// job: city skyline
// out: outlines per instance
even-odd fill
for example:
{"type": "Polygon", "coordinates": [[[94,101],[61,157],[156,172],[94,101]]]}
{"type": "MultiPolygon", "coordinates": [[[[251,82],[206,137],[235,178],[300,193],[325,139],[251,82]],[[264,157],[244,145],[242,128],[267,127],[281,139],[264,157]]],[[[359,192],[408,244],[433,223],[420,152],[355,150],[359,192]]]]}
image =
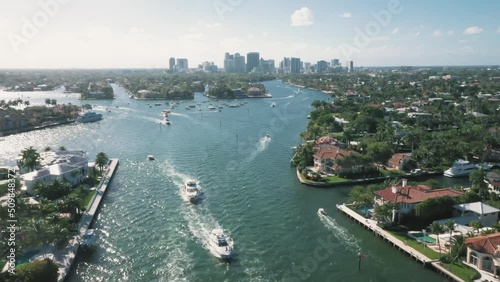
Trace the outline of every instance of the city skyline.
{"type": "Polygon", "coordinates": [[[80,2],[69,0],[42,0],[38,2],[0,2],[0,51],[3,55],[1,68],[169,68],[169,57],[188,58],[190,67],[199,65],[206,61],[213,62],[221,68],[224,64],[225,53],[239,53],[243,56],[251,52],[258,52],[261,58],[278,62],[285,57],[300,58],[301,62],[315,63],[322,60],[330,61],[338,58],[344,67],[347,61],[355,61],[355,66],[390,66],[409,65],[420,66],[443,65],[500,65],[500,54],[494,50],[500,42],[500,27],[494,19],[500,7],[500,3],[495,1],[473,3],[465,1],[401,1],[391,0],[366,3],[361,1],[277,1],[270,3],[263,1],[194,0],[190,2],[149,0],[144,2],[111,0],[101,3],[95,0],[80,2]]]}

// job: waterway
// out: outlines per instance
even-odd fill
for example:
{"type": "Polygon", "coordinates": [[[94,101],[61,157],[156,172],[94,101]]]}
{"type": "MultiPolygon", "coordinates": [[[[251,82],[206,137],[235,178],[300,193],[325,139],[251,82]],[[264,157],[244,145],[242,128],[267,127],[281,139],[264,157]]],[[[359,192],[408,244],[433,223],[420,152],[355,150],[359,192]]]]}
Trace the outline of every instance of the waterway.
{"type": "MultiPolygon", "coordinates": [[[[110,186],[94,226],[100,235],[96,249],[79,257],[68,281],[346,281],[446,281],[443,277],[419,264],[336,211],[335,204],[347,202],[349,187],[317,189],[299,184],[289,162],[292,155],[291,148],[300,142],[299,134],[306,126],[311,102],[317,99],[328,99],[327,95],[309,89],[295,95],[296,88],[276,80],[264,83],[274,98],[239,100],[248,102],[239,108],[224,108],[221,113],[208,111],[208,99],[200,94],[195,94],[195,101],[186,101],[172,111],[170,118],[172,126],[160,125],[161,112],[167,105],[154,106],[155,101],[138,101],[129,99],[123,89],[114,84],[117,99],[110,101],[90,101],[95,111],[104,114],[104,119],[98,123],[74,124],[4,137],[0,140],[0,154],[3,164],[11,164],[22,149],[32,145],[42,151],[46,146],[86,150],[92,160],[98,152],[104,151],[111,157],[120,158],[120,166],[110,186]],[[229,264],[214,257],[208,247],[209,231],[214,228],[224,228],[234,240],[236,253],[235,257],[229,264]],[[188,178],[198,179],[203,192],[203,200],[195,206],[182,198],[181,185],[188,178]],[[321,220],[316,212],[321,206],[331,217],[321,220]],[[184,109],[188,105],[199,102],[203,111],[184,109]],[[360,250],[365,255],[360,272],[358,269],[358,254],[360,250]],[[145,160],[150,153],[156,157],[156,161],[145,160]]],[[[43,103],[47,95],[60,101],[82,104],[77,95],[65,95],[59,90],[51,93],[29,93],[31,104],[43,103]]],[[[0,92],[0,99],[18,98],[19,93],[0,92]]]]}

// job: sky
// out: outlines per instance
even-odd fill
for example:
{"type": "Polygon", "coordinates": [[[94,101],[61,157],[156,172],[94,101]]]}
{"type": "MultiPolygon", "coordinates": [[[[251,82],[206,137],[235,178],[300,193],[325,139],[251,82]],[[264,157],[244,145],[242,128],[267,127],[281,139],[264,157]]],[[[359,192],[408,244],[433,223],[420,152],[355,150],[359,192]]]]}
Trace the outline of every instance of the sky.
{"type": "Polygon", "coordinates": [[[444,65],[500,65],[500,23],[498,16],[500,1],[492,0],[475,1],[463,0],[202,0],[34,0],[11,1],[2,0],[0,4],[0,68],[167,68],[169,57],[188,58],[190,67],[195,67],[205,61],[213,62],[222,68],[225,52],[245,54],[258,51],[263,59],[275,59],[277,66],[284,57],[297,57],[306,62],[329,61],[337,57],[344,66],[348,60],[354,60],[354,66],[397,66],[404,65],[421,66],[444,65]]]}

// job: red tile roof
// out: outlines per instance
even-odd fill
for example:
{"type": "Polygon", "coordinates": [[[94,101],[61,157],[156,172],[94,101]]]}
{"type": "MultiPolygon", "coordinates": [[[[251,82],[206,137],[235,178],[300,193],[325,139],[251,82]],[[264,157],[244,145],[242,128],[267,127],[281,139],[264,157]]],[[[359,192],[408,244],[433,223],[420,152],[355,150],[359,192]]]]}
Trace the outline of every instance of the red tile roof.
{"type": "Polygon", "coordinates": [[[411,157],[411,154],[397,153],[398,154],[394,154],[388,162],[389,166],[393,167],[397,167],[401,164],[403,160],[412,158],[411,157]]]}
{"type": "Polygon", "coordinates": [[[495,251],[497,251],[500,247],[500,233],[498,232],[496,233],[490,234],[483,236],[474,237],[465,239],[465,245],[470,248],[474,250],[482,253],[494,255],[495,251]]]}
{"type": "Polygon", "coordinates": [[[332,147],[320,147],[316,152],[314,155],[315,158],[326,159],[341,159],[348,155],[356,154],[360,154],[354,151],[346,150],[345,150],[335,146],[330,146],[332,147]]]}
{"type": "Polygon", "coordinates": [[[454,197],[458,197],[463,194],[462,192],[455,190],[451,188],[433,189],[431,187],[424,185],[419,185],[417,186],[396,186],[397,190],[397,194],[392,192],[392,187],[389,187],[383,190],[375,191],[375,194],[383,198],[383,200],[388,201],[395,203],[419,203],[431,198],[434,198],[447,196],[454,197]]]}

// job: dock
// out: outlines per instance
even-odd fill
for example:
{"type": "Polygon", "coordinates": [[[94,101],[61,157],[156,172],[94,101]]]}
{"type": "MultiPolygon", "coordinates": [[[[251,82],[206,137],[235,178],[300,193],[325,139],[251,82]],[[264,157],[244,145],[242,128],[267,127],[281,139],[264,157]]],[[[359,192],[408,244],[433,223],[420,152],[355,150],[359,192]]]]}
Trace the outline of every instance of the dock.
{"type": "Polygon", "coordinates": [[[96,189],[97,192],[91,201],[86,211],[82,216],[78,227],[79,233],[75,235],[72,235],[67,246],[62,250],[56,251],[54,255],[54,261],[59,268],[58,273],[58,281],[61,282],[65,280],[72,267],[78,253],[81,239],[79,234],[83,234],[91,225],[97,214],[103,198],[106,194],[109,183],[112,179],[119,163],[119,159],[110,159],[107,169],[96,189]]]}
{"type": "Polygon", "coordinates": [[[373,232],[377,236],[383,239],[387,242],[400,250],[408,255],[413,259],[421,263],[425,266],[431,266],[436,270],[454,281],[462,282],[464,281],[449,271],[445,268],[441,266],[439,260],[433,260],[425,256],[394,236],[377,225],[377,220],[368,219],[349,208],[346,204],[338,205],[337,203],[336,208],[350,218],[354,220],[367,229],[373,232]]]}

